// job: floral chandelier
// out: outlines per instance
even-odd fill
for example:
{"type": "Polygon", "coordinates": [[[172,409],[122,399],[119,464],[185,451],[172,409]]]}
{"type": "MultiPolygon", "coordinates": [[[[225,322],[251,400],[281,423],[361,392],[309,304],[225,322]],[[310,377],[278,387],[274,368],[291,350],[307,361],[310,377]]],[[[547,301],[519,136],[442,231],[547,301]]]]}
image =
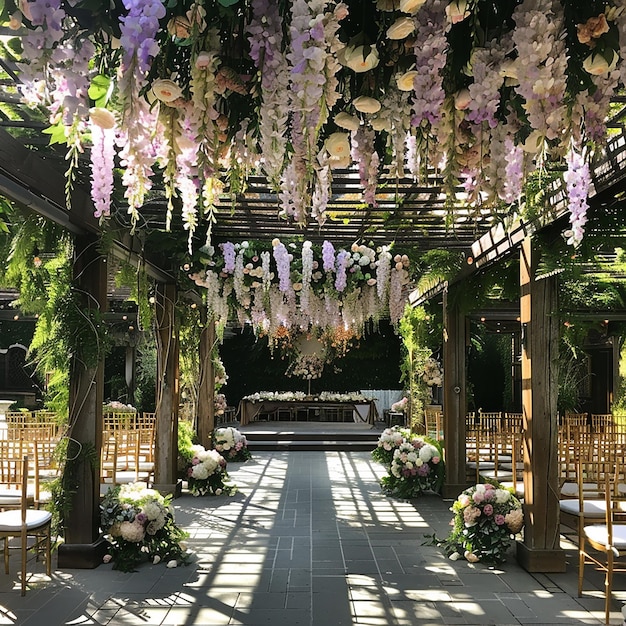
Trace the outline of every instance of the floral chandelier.
{"type": "Polygon", "coordinates": [[[205,219],[210,239],[217,198],[244,192],[248,175],[264,174],[279,199],[279,214],[296,223],[324,222],[334,169],[358,168],[361,204],[374,206],[383,168],[391,178],[409,176],[419,180],[435,175],[453,200],[460,184],[466,203],[504,213],[524,208],[524,184],[529,174],[555,164],[563,170],[572,224],[565,236],[575,246],[583,236],[590,178],[588,164],[595,147],[604,140],[611,96],[626,83],[626,0],[380,0],[292,0],[278,3],[270,0],[117,0],[100,3],[83,0],[6,0],[3,19],[22,36],[20,75],[26,102],[49,109],[52,140],[67,142],[70,180],[79,154],[89,147],[92,161],[92,194],[96,216],[104,220],[110,215],[114,187],[121,183],[134,227],[148,195],[159,185],[165,188],[168,221],[179,210],[190,237],[205,219]]]}
{"type": "MultiPolygon", "coordinates": [[[[222,329],[230,319],[236,318],[240,325],[251,324],[255,332],[278,342],[289,334],[319,330],[329,335],[325,338],[330,344],[345,341],[336,329],[351,329],[360,335],[368,322],[387,318],[395,325],[404,312],[409,282],[409,258],[405,255],[393,254],[384,246],[376,250],[367,246],[354,244],[350,250],[337,250],[326,240],[320,248],[306,240],[298,250],[296,244],[285,244],[276,238],[271,245],[246,241],[241,243],[225,242],[217,249],[211,249],[203,270],[191,273],[190,278],[196,285],[206,288],[207,311],[222,329]]],[[[341,351],[337,344],[334,351],[341,351]]]]}

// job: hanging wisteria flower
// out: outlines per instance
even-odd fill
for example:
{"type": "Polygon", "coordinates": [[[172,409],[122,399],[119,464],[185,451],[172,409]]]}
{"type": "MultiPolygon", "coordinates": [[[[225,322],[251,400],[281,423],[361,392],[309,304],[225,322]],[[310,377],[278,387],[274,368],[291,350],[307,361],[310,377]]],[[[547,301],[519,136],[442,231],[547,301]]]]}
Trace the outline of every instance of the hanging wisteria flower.
{"type": "Polygon", "coordinates": [[[570,217],[570,229],[565,234],[568,244],[577,246],[581,243],[584,232],[584,226],[587,221],[588,197],[591,180],[588,163],[583,158],[581,153],[573,145],[567,156],[568,169],[564,176],[567,192],[570,217]]]}

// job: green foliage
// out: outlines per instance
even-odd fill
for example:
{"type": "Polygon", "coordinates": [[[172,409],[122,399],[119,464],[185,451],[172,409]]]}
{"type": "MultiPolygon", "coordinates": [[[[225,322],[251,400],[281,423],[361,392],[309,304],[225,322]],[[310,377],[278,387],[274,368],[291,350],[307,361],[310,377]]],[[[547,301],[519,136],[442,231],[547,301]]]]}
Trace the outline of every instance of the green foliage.
{"type": "Polygon", "coordinates": [[[151,330],[154,320],[154,307],[151,301],[151,295],[154,290],[152,281],[149,277],[143,264],[138,267],[135,267],[128,263],[121,263],[115,275],[115,283],[117,287],[127,287],[131,289],[128,301],[136,303],[138,309],[138,313],[137,317],[140,328],[144,330],[151,330]]]}
{"type": "Polygon", "coordinates": [[[430,396],[426,385],[422,378],[426,362],[434,351],[428,346],[429,318],[424,307],[418,307],[412,308],[407,306],[398,326],[398,332],[402,339],[401,381],[408,390],[409,402],[409,421],[411,429],[414,433],[418,425],[423,423],[423,410],[430,396]]]}

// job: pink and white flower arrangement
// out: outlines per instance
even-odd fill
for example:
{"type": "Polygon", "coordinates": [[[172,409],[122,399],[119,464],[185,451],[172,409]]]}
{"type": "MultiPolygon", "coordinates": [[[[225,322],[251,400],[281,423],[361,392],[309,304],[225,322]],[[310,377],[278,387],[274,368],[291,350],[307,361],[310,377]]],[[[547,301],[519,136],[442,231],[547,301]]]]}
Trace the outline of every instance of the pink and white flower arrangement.
{"type": "Polygon", "coordinates": [[[237,429],[233,427],[222,427],[216,429],[213,434],[213,448],[229,461],[244,461],[251,458],[251,454],[248,448],[247,438],[237,429]]]}
{"type": "Polygon", "coordinates": [[[193,445],[190,449],[187,461],[186,475],[188,487],[191,493],[196,496],[211,495],[219,495],[230,492],[232,488],[226,485],[225,481],[228,477],[226,469],[227,463],[226,459],[215,449],[206,449],[201,445],[193,445]]]}
{"type": "Polygon", "coordinates": [[[103,562],[113,562],[113,568],[128,572],[133,570],[143,561],[157,562],[166,560],[177,564],[186,562],[188,558],[183,540],[187,537],[186,533],[175,524],[173,512],[169,497],[164,497],[157,491],[148,487],[146,483],[136,482],[110,488],[100,504],[100,526],[109,543],[109,550],[103,562]]]}
{"type": "Polygon", "coordinates": [[[524,516],[521,502],[511,491],[501,486],[488,483],[480,483],[462,492],[451,507],[454,517],[451,523],[453,530],[447,539],[438,542],[453,561],[463,557],[470,562],[480,561],[491,564],[503,563],[506,559],[506,554],[515,535],[522,530],[524,523],[524,516]]]}
{"type": "Polygon", "coordinates": [[[386,493],[397,497],[408,498],[416,497],[425,491],[439,491],[443,483],[444,473],[443,451],[439,442],[427,437],[417,436],[411,433],[409,429],[396,426],[384,430],[380,435],[377,446],[371,454],[375,461],[385,464],[389,471],[389,475],[382,478],[381,485],[386,493]]]}

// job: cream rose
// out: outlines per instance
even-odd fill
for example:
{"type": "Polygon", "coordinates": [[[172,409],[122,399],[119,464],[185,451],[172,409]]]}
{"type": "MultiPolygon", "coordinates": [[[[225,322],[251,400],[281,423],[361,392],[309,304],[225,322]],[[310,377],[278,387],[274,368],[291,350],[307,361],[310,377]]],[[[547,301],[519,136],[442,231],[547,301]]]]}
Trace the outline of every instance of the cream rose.
{"type": "Polygon", "coordinates": [[[379,101],[374,98],[366,96],[358,96],[353,102],[355,109],[363,113],[377,113],[381,109],[381,105],[379,101]]]}
{"type": "Polygon", "coordinates": [[[171,80],[165,79],[157,79],[152,84],[152,91],[158,99],[165,103],[171,103],[182,96],[182,91],[178,84],[171,80]]]}
{"type": "Polygon", "coordinates": [[[418,73],[416,70],[410,70],[401,75],[397,77],[397,85],[399,90],[404,91],[412,91],[414,87],[414,80],[418,73]]]}
{"type": "Polygon", "coordinates": [[[114,128],[115,124],[115,118],[112,112],[105,108],[99,107],[94,107],[89,110],[89,118],[92,123],[93,124],[105,130],[114,128]]]}
{"type": "Polygon", "coordinates": [[[542,146],[544,141],[544,136],[540,131],[536,130],[530,133],[530,134],[522,146],[523,151],[529,153],[534,154],[538,152],[542,146]]]}
{"type": "Polygon", "coordinates": [[[379,60],[378,52],[376,48],[372,46],[361,46],[353,47],[349,46],[344,49],[344,64],[355,72],[360,73],[365,72],[378,66],[379,60]]]}
{"type": "Polygon", "coordinates": [[[360,120],[356,117],[344,112],[341,112],[335,116],[334,120],[337,126],[344,129],[352,131],[357,131],[360,125],[360,120]]]}
{"type": "Polygon", "coordinates": [[[415,30],[415,23],[412,17],[399,17],[387,30],[386,34],[389,39],[394,40],[400,40],[405,38],[415,30]]]}
{"type": "Polygon", "coordinates": [[[350,145],[348,133],[339,132],[335,132],[328,137],[325,142],[325,147],[331,157],[340,158],[344,158],[350,155],[350,145]]]}
{"type": "Polygon", "coordinates": [[[454,0],[445,9],[448,20],[453,24],[461,22],[467,18],[470,13],[467,9],[467,4],[466,0],[454,0]]]}
{"type": "Polygon", "coordinates": [[[611,61],[609,62],[602,54],[596,53],[591,53],[583,62],[583,67],[590,75],[602,75],[610,72],[614,70],[617,64],[618,58],[619,58],[615,51],[611,50],[611,61]]]}
{"type": "Polygon", "coordinates": [[[400,0],[400,4],[399,7],[401,12],[412,14],[416,13],[421,7],[425,2],[425,0],[400,0]]]}
{"type": "Polygon", "coordinates": [[[455,95],[455,99],[454,101],[455,105],[455,109],[460,111],[467,109],[471,101],[471,97],[470,93],[468,89],[462,89],[455,95]]]}
{"type": "Polygon", "coordinates": [[[370,120],[370,125],[373,130],[377,131],[390,130],[391,128],[391,123],[389,119],[385,117],[378,117],[370,120]]]}

